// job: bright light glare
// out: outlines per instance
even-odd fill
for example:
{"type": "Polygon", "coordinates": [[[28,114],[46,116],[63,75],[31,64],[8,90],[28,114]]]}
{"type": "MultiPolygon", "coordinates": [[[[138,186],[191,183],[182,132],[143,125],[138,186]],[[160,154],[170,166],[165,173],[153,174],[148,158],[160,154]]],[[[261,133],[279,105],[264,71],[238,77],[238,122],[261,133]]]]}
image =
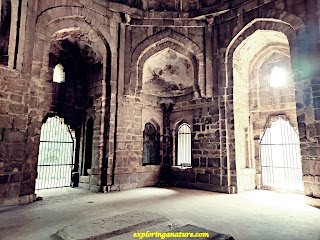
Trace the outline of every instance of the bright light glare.
{"type": "Polygon", "coordinates": [[[53,74],[53,82],[60,83],[65,82],[65,75],[64,68],[61,64],[57,64],[54,69],[53,74]]]}
{"type": "Polygon", "coordinates": [[[287,81],[287,73],[284,69],[276,66],[272,68],[270,75],[270,86],[275,87],[281,87],[285,85],[287,81]]]}

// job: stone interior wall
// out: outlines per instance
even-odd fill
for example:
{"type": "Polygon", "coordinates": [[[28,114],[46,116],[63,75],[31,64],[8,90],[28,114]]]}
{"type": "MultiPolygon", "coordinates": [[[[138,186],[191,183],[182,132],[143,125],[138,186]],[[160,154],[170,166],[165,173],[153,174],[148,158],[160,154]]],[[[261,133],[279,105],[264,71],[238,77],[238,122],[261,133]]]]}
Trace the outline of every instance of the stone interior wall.
{"type": "MultiPolygon", "coordinates": [[[[190,168],[176,167],[174,163],[175,158],[173,157],[172,165],[173,177],[172,175],[174,185],[202,189],[211,191],[228,192],[228,181],[227,164],[224,158],[221,158],[221,140],[220,136],[224,134],[221,131],[217,98],[199,99],[192,99],[180,98],[177,102],[173,109],[171,121],[171,129],[173,129],[174,138],[181,121],[182,120],[186,121],[192,128],[192,167],[190,168]]],[[[173,155],[176,151],[176,145],[173,149],[173,155]]]]}
{"type": "Polygon", "coordinates": [[[117,139],[114,163],[114,174],[109,174],[115,178],[108,181],[111,185],[111,189],[116,191],[135,188],[139,187],[152,186],[156,185],[158,183],[160,175],[160,165],[143,165],[142,155],[143,153],[143,132],[145,124],[151,120],[150,115],[153,119],[158,120],[159,116],[157,117],[161,112],[157,114],[158,110],[152,108],[148,110],[148,106],[146,102],[139,98],[127,96],[128,97],[119,97],[118,114],[119,117],[117,127],[116,139],[117,139]]]}
{"type": "Polygon", "coordinates": [[[39,140],[39,132],[41,124],[38,117],[39,112],[37,109],[39,106],[39,99],[35,92],[37,88],[30,79],[22,76],[18,71],[9,69],[0,65],[0,132],[1,130],[0,144],[0,205],[11,205],[28,203],[35,200],[34,190],[35,186],[35,180],[37,176],[35,162],[37,158],[37,152],[39,140]]]}
{"type": "MultiPolygon", "coordinates": [[[[311,0],[221,1],[212,0],[164,1],[66,1],[45,1],[27,0],[20,6],[21,16],[19,14],[17,1],[11,1],[14,5],[8,48],[8,67],[0,66],[0,129],[1,133],[0,142],[0,205],[23,203],[34,200],[34,190],[41,123],[48,112],[57,112],[65,117],[66,123],[76,130],[77,142],[77,164],[81,167],[85,150],[85,125],[91,116],[94,120],[93,154],[91,176],[82,179],[82,186],[94,191],[103,190],[121,190],[154,185],[159,182],[208,190],[232,193],[246,189],[247,183],[240,183],[238,176],[245,175],[255,176],[255,187],[259,187],[259,168],[254,169],[255,161],[250,166],[250,156],[257,156],[257,142],[268,115],[275,113],[267,106],[280,107],[276,112],[287,114],[294,120],[294,105],[293,90],[267,90],[263,88],[267,75],[267,63],[262,65],[257,78],[261,84],[253,93],[253,99],[247,99],[247,88],[234,82],[233,61],[234,52],[241,42],[258,30],[282,32],[288,39],[290,48],[293,78],[296,85],[297,118],[301,142],[305,193],[310,204],[317,205],[319,198],[319,175],[318,108],[318,87],[320,72],[318,65],[319,59],[319,3],[311,0]],[[156,93],[143,91],[143,65],[150,57],[167,48],[173,50],[187,58],[194,66],[194,83],[190,91],[156,93]],[[175,134],[181,122],[188,122],[192,129],[192,167],[184,169],[175,166],[175,134]],[[160,136],[160,153],[163,164],[146,166],[142,164],[144,125],[149,122],[154,124],[160,136]],[[79,65],[71,69],[66,67],[68,81],[64,84],[52,84],[52,68],[60,61],[79,65]],[[236,141],[250,144],[249,138],[253,138],[255,143],[252,153],[246,151],[251,146],[236,149],[236,141]],[[252,113],[249,120],[247,103],[260,102],[260,105],[249,106],[252,113]],[[244,173],[239,170],[254,168],[253,172],[244,173]],[[237,119],[246,119],[236,123],[237,119]]],[[[252,179],[248,187],[252,189],[252,179]]]]}
{"type": "Polygon", "coordinates": [[[319,198],[320,194],[319,183],[320,185],[319,176],[320,165],[319,160],[319,150],[318,146],[319,142],[319,125],[318,121],[320,120],[319,111],[320,106],[319,97],[319,78],[317,77],[295,83],[298,90],[296,95],[298,123],[301,146],[302,162],[302,167],[304,186],[304,192],[306,196],[306,202],[311,205],[315,206],[319,206],[319,198]]]}

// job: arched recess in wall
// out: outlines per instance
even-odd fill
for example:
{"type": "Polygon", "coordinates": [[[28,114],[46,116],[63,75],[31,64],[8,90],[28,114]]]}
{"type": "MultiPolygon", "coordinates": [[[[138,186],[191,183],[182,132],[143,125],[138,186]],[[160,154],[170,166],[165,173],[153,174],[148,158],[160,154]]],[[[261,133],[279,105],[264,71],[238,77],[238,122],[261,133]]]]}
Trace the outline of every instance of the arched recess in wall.
{"type": "Polygon", "coordinates": [[[193,90],[195,97],[205,96],[204,61],[204,57],[202,52],[198,46],[193,42],[189,39],[184,36],[169,29],[167,30],[156,34],[150,37],[139,44],[134,50],[131,57],[131,74],[130,79],[125,79],[125,86],[130,86],[124,90],[130,94],[138,94],[141,92],[143,83],[143,71],[144,65],[149,58],[162,51],[166,49],[170,49],[175,52],[180,54],[186,58],[192,63],[194,71],[194,75],[193,90]]]}
{"type": "Polygon", "coordinates": [[[8,59],[9,41],[10,34],[11,18],[12,13],[11,12],[11,0],[1,0],[0,3],[0,30],[0,64],[5,65],[9,64],[8,63],[8,59]]]}
{"type": "MultiPolygon", "coordinates": [[[[225,64],[226,70],[225,75],[226,79],[221,79],[219,85],[225,87],[225,94],[235,91],[237,74],[234,70],[235,65],[234,58],[236,53],[236,49],[241,45],[243,40],[254,34],[258,30],[281,32],[286,38],[290,45],[291,61],[294,73],[299,70],[296,70],[298,58],[298,50],[297,38],[302,36],[305,32],[304,23],[295,15],[296,21],[292,25],[289,19],[293,19],[292,14],[278,11],[261,11],[255,10],[258,18],[253,19],[248,16],[243,17],[246,21],[245,25],[240,32],[234,32],[231,41],[227,47],[225,57],[225,64]],[[264,18],[267,16],[272,18],[264,18]]],[[[234,105],[237,100],[238,103],[240,99],[236,99],[235,93],[232,93],[233,97],[229,98],[225,101],[226,117],[226,129],[227,133],[226,137],[229,144],[227,144],[227,159],[228,171],[232,171],[237,169],[237,185],[241,187],[241,180],[239,177],[237,162],[236,150],[234,147],[230,148],[231,145],[236,145],[235,129],[237,124],[235,117],[240,107],[234,105]]],[[[249,134],[250,130],[248,127],[247,134],[249,134]]],[[[241,27],[237,27],[234,29],[241,29],[241,27]]],[[[250,121],[250,117],[248,115],[248,121],[250,121]]],[[[250,60],[253,61],[254,57],[250,60]]]]}
{"type": "MultiPolygon", "coordinates": [[[[111,68],[111,63],[114,58],[108,41],[114,42],[111,37],[105,26],[94,18],[89,9],[81,8],[81,15],[79,15],[79,7],[61,6],[55,8],[46,10],[39,15],[37,19],[32,67],[32,75],[48,82],[52,80],[53,66],[60,60],[66,58],[74,57],[73,54],[65,54],[60,57],[52,57],[52,50],[55,49],[58,54],[60,50],[75,49],[77,54],[82,57],[83,63],[88,63],[82,66],[91,65],[94,74],[94,68],[99,67],[102,75],[98,74],[96,79],[89,80],[90,87],[85,90],[89,96],[86,103],[80,101],[83,111],[81,115],[86,115],[86,111],[99,105],[99,111],[100,125],[94,128],[94,138],[100,139],[94,148],[95,165],[93,174],[99,179],[97,181],[99,186],[106,185],[106,172],[99,172],[101,169],[106,170],[107,162],[108,147],[107,137],[112,138],[109,134],[110,132],[110,118],[115,115],[110,114],[111,91],[117,91],[111,88],[112,77],[117,75],[111,68]],[[94,26],[90,23],[95,22],[94,26]]],[[[65,85],[70,85],[68,67],[68,63],[65,67],[66,71],[66,81],[65,85]]]]}
{"type": "MultiPolygon", "coordinates": [[[[295,95],[295,87],[292,77],[290,59],[290,50],[289,43],[286,36],[280,32],[268,30],[257,30],[243,41],[236,49],[233,56],[233,84],[234,128],[236,165],[238,181],[238,191],[256,189],[255,178],[257,172],[259,177],[261,173],[261,164],[259,152],[258,150],[260,145],[258,141],[263,132],[270,115],[285,114],[289,116],[294,126],[297,127],[297,123],[295,95]],[[286,75],[284,79],[277,75],[275,81],[282,84],[273,85],[271,81],[272,72],[275,67],[284,71],[286,75]]],[[[272,153],[262,152],[266,154],[272,155],[272,153]]],[[[258,188],[261,182],[257,182],[258,188]]],[[[283,131],[284,136],[287,131],[283,131]]],[[[270,148],[270,150],[275,150],[275,148],[270,148]]]]}
{"type": "Polygon", "coordinates": [[[160,137],[159,133],[154,125],[149,122],[145,124],[145,125],[143,133],[143,165],[157,165],[161,163],[160,152],[160,137]]]}

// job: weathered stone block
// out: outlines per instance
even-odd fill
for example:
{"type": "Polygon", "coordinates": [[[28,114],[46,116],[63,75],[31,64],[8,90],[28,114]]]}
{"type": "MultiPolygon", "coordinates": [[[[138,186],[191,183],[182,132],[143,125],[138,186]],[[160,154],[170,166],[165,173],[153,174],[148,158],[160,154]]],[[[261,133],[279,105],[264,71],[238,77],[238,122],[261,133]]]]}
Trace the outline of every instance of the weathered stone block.
{"type": "Polygon", "coordinates": [[[5,173],[20,172],[22,171],[23,164],[21,163],[11,163],[9,164],[5,164],[4,169],[4,171],[5,173]]]}
{"type": "Polygon", "coordinates": [[[98,185],[99,179],[99,177],[97,176],[91,176],[90,179],[90,185],[98,185]]]}
{"type": "Polygon", "coordinates": [[[3,128],[12,128],[12,118],[10,116],[6,115],[0,115],[0,129],[3,128]]]}
{"type": "Polygon", "coordinates": [[[199,132],[200,130],[200,125],[193,125],[193,132],[199,132]]]}
{"type": "Polygon", "coordinates": [[[22,96],[20,95],[12,94],[11,96],[10,94],[10,99],[15,102],[21,102],[22,100],[22,96]]]}
{"type": "Polygon", "coordinates": [[[313,184],[312,186],[313,192],[313,196],[317,198],[320,198],[320,184],[313,184]]]}
{"type": "Polygon", "coordinates": [[[201,157],[200,160],[200,167],[206,167],[206,165],[207,159],[205,157],[201,157]]]}
{"type": "Polygon", "coordinates": [[[33,194],[35,189],[35,182],[36,181],[32,180],[27,182],[23,182],[21,183],[20,192],[20,196],[26,195],[33,194]]]}
{"type": "Polygon", "coordinates": [[[23,117],[21,116],[15,116],[13,122],[13,127],[19,129],[26,129],[27,127],[27,119],[24,115],[23,117]]]}
{"type": "Polygon", "coordinates": [[[320,108],[320,97],[316,97],[318,98],[313,98],[313,104],[314,108],[320,108]]]}
{"type": "Polygon", "coordinates": [[[13,160],[24,159],[25,155],[25,151],[24,149],[25,145],[17,144],[15,145],[11,145],[9,146],[11,154],[11,157],[13,160]]]}
{"type": "Polygon", "coordinates": [[[12,130],[6,129],[3,134],[3,141],[8,142],[22,142],[26,141],[27,134],[26,131],[12,130]]]}
{"type": "Polygon", "coordinates": [[[198,173],[196,176],[196,182],[207,183],[209,183],[209,174],[204,174],[198,173]]]}
{"type": "Polygon", "coordinates": [[[0,175],[0,184],[4,184],[8,182],[9,176],[10,175],[0,175]]]}
{"type": "Polygon", "coordinates": [[[192,167],[199,167],[199,158],[193,158],[192,163],[192,167]]]}
{"type": "Polygon", "coordinates": [[[31,179],[33,174],[30,172],[26,172],[24,173],[23,174],[23,180],[30,180],[31,179]]]}
{"type": "Polygon", "coordinates": [[[27,112],[27,107],[23,105],[19,104],[9,104],[9,109],[10,113],[15,114],[26,114],[27,112]]]}
{"type": "Polygon", "coordinates": [[[8,193],[8,197],[19,197],[20,191],[20,183],[18,182],[14,183],[11,183],[9,189],[8,193]]]}
{"type": "Polygon", "coordinates": [[[218,175],[210,175],[210,183],[215,186],[220,186],[220,176],[218,175]]]}
{"type": "Polygon", "coordinates": [[[24,178],[23,173],[16,173],[18,174],[14,174],[10,175],[10,179],[9,182],[19,182],[23,180],[24,178]]]}
{"type": "Polygon", "coordinates": [[[220,158],[208,158],[208,167],[220,167],[220,158]]]}

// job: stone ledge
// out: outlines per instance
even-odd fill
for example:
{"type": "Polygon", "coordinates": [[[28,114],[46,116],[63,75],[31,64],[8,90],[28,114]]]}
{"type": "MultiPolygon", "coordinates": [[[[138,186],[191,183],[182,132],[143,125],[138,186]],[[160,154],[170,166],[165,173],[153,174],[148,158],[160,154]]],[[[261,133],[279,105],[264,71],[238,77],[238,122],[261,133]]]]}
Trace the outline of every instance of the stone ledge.
{"type": "Polygon", "coordinates": [[[20,197],[6,198],[0,199],[0,207],[5,207],[9,206],[25,204],[34,202],[35,200],[36,202],[36,194],[31,194],[29,195],[22,196],[20,197]]]}
{"type": "Polygon", "coordinates": [[[305,196],[305,200],[308,205],[315,207],[320,208],[320,198],[316,198],[305,196]]]}

